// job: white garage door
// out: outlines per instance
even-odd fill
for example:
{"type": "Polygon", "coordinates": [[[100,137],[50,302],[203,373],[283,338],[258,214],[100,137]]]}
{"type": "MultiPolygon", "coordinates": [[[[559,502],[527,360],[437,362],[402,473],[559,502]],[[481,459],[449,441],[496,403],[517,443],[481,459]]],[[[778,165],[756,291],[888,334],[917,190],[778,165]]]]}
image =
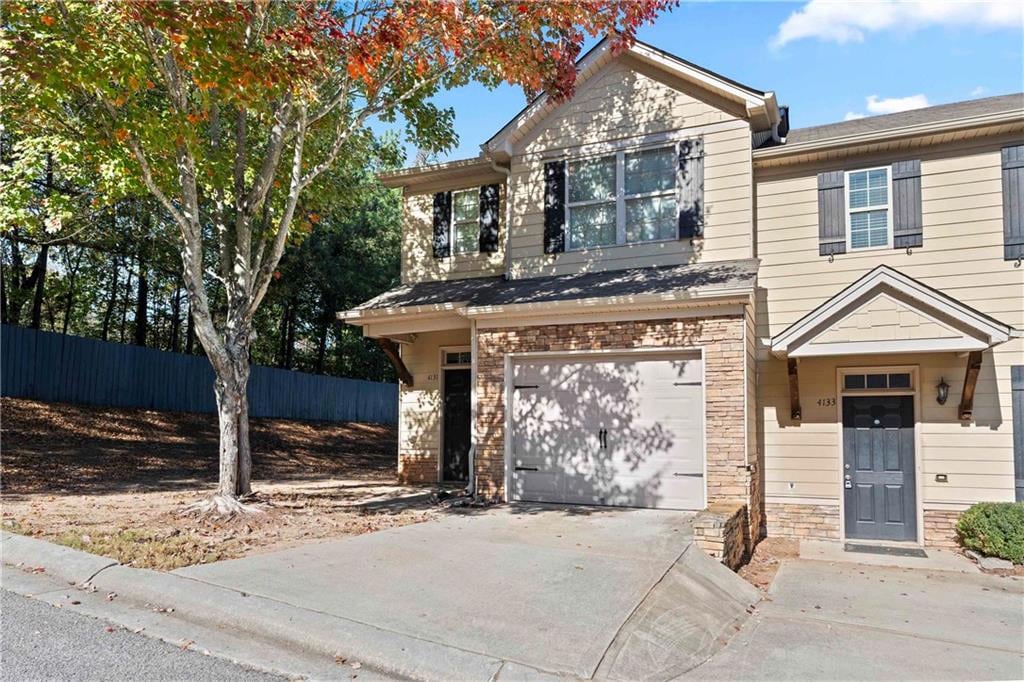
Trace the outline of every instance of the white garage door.
{"type": "Polygon", "coordinates": [[[641,357],[636,355],[584,360],[574,359],[523,361],[513,364],[511,481],[512,499],[523,501],[556,502],[677,509],[702,509],[705,505],[702,421],[703,417],[702,363],[698,355],[641,357]]]}

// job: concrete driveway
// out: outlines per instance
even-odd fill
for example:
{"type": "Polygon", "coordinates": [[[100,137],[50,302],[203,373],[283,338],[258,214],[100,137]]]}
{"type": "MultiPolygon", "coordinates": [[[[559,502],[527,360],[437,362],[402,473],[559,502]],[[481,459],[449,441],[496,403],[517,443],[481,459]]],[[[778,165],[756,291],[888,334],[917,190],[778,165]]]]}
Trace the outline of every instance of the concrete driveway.
{"type": "Polygon", "coordinates": [[[783,563],[767,597],[736,637],[707,663],[689,672],[686,679],[758,680],[1015,680],[1024,678],[1024,582],[1018,579],[954,572],[800,560],[783,563]]]}
{"type": "Polygon", "coordinates": [[[499,677],[533,676],[538,671],[584,678],[633,679],[674,677],[701,663],[735,633],[760,595],[750,585],[693,546],[689,513],[578,507],[514,505],[455,513],[440,520],[258,556],[181,569],[177,574],[315,611],[504,661],[499,677]]]}

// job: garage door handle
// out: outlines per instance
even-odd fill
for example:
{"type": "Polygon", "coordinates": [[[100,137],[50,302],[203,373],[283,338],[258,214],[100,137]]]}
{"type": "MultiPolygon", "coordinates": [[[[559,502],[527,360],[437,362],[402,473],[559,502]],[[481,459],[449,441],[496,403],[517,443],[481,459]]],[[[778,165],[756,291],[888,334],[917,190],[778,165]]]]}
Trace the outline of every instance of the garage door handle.
{"type": "Polygon", "coordinates": [[[697,386],[701,385],[701,381],[678,381],[673,383],[674,386],[688,386],[697,385],[697,386]]]}
{"type": "Polygon", "coordinates": [[[539,386],[537,385],[515,385],[513,386],[514,390],[535,389],[539,388],[539,386]]]}
{"type": "Polygon", "coordinates": [[[539,471],[539,467],[523,467],[517,466],[516,468],[515,466],[515,471],[530,471],[534,472],[539,471]]]}
{"type": "Polygon", "coordinates": [[[674,472],[673,475],[675,477],[688,477],[703,478],[705,474],[701,473],[690,473],[674,472]]]}

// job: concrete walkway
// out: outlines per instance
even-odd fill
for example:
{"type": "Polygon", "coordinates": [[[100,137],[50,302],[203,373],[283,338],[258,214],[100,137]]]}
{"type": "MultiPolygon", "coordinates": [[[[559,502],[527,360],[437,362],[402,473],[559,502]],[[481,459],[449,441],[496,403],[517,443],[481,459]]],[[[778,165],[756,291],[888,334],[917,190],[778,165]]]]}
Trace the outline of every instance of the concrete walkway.
{"type": "Polygon", "coordinates": [[[581,678],[636,679],[679,675],[708,657],[747,618],[747,608],[758,599],[757,591],[692,545],[689,513],[640,510],[513,505],[456,514],[440,520],[258,556],[177,570],[178,575],[446,647],[503,661],[501,678],[513,677],[517,666],[581,678]]]}
{"type": "Polygon", "coordinates": [[[943,570],[926,570],[800,560],[783,563],[766,599],[736,637],[707,663],[689,672],[687,679],[767,680],[999,680],[1024,678],[1024,584],[1021,580],[943,570]]]}

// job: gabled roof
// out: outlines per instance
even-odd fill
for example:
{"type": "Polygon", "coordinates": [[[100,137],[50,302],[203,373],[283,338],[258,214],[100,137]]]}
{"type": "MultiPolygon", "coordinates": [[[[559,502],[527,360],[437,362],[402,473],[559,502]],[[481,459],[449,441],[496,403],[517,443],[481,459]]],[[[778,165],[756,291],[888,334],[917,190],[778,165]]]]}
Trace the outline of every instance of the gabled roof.
{"type": "MultiPolygon", "coordinates": [[[[757,129],[769,129],[779,121],[779,110],[774,93],[759,90],[745,85],[642,42],[636,41],[623,52],[641,61],[744,106],[749,117],[762,119],[757,129]]],[[[510,153],[512,143],[519,139],[564,102],[557,102],[545,92],[536,97],[522,110],[493,136],[481,146],[485,153],[510,153]]],[[[612,38],[606,37],[577,61],[577,87],[592,78],[620,55],[612,51],[612,38]]]]}
{"type": "MultiPolygon", "coordinates": [[[[973,308],[890,267],[882,264],[816,308],[771,340],[772,353],[792,357],[911,352],[956,352],[986,349],[1020,335],[1019,331],[973,308]],[[872,303],[880,300],[890,302],[902,312],[912,316],[912,325],[917,326],[923,321],[935,329],[923,334],[909,334],[903,337],[882,338],[876,331],[867,338],[847,339],[837,329],[844,320],[861,311],[868,311],[872,303]]],[[[876,319],[871,323],[880,326],[880,321],[876,319]]]]}

